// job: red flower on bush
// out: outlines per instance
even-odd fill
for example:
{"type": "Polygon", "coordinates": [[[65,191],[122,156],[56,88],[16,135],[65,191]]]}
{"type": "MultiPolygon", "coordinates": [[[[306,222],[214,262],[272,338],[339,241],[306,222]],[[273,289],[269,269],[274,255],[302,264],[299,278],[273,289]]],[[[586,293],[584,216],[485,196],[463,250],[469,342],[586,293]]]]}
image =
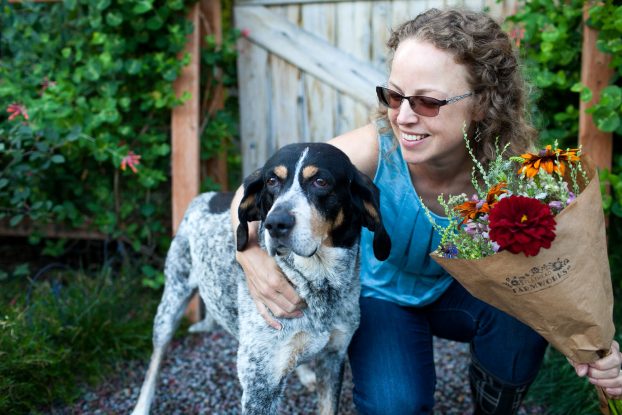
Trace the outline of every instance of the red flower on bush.
{"type": "Polygon", "coordinates": [[[30,119],[29,118],[27,111],[25,106],[20,104],[14,103],[13,103],[8,106],[6,111],[10,114],[11,114],[7,120],[11,121],[16,118],[16,117],[21,116],[26,120],[30,119]]]}
{"type": "Polygon", "coordinates": [[[522,196],[510,196],[499,201],[489,213],[489,235],[491,240],[499,244],[500,248],[516,254],[522,252],[527,256],[536,256],[541,248],[549,248],[556,235],[554,231],[556,224],[549,207],[545,204],[535,199],[522,196]]]}
{"type": "Polygon", "coordinates": [[[125,171],[128,166],[129,166],[132,171],[136,174],[138,170],[137,170],[136,166],[140,164],[140,162],[141,156],[136,154],[132,151],[129,151],[127,155],[121,160],[121,164],[120,166],[121,170],[125,171]]]}

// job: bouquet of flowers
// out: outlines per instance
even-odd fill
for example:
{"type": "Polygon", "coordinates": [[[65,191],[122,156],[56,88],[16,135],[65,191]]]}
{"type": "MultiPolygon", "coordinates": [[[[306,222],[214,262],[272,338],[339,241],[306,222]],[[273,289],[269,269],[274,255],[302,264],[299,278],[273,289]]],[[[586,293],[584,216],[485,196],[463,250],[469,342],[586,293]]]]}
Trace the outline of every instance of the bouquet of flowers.
{"type": "MultiPolygon", "coordinates": [[[[451,222],[446,228],[438,227],[442,243],[430,256],[476,297],[517,318],[538,332],[568,358],[580,363],[591,363],[609,353],[614,334],[612,290],[607,252],[604,217],[597,173],[582,158],[580,149],[562,150],[549,146],[538,152],[523,154],[519,157],[503,157],[507,147],[497,152],[497,156],[486,168],[476,160],[467,141],[467,146],[474,161],[473,185],[477,193],[470,197],[464,194],[438,198],[451,222]]],[[[599,390],[602,413],[609,413],[603,391],[599,390]]],[[[609,401],[613,411],[618,402],[609,401]]]]}

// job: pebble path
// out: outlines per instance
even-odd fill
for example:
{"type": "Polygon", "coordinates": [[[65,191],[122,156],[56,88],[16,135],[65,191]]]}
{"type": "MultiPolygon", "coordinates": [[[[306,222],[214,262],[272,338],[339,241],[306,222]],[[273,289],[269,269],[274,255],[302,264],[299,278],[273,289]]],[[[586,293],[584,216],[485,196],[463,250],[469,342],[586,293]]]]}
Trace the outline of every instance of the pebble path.
{"type": "MultiPolygon", "coordinates": [[[[156,415],[185,415],[198,414],[221,415],[236,415],[240,413],[239,402],[241,392],[236,373],[235,361],[237,342],[233,337],[221,330],[209,333],[191,334],[173,342],[168,351],[164,361],[151,414],[156,415]]],[[[135,404],[148,363],[135,361],[122,364],[100,386],[90,390],[70,406],[52,409],[49,413],[53,415],[104,414],[129,414],[135,404]]],[[[471,413],[471,401],[467,375],[469,356],[468,345],[435,338],[434,342],[437,379],[435,415],[459,415],[471,413]]],[[[295,377],[288,378],[284,401],[280,405],[280,415],[303,415],[317,413],[315,394],[307,391],[295,377]]],[[[352,400],[352,384],[350,370],[346,368],[340,403],[339,415],[356,415],[352,400]]],[[[541,408],[524,405],[518,415],[534,415],[545,413],[541,408]]]]}

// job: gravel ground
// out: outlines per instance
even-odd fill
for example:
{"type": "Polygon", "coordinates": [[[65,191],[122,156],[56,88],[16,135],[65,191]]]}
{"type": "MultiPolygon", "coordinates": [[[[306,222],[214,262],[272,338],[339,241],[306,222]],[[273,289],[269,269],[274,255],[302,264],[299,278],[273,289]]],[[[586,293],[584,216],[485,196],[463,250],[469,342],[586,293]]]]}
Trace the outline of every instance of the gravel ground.
{"type": "MultiPolygon", "coordinates": [[[[241,393],[236,374],[235,361],[237,341],[225,332],[217,331],[207,334],[189,335],[171,345],[164,361],[151,414],[182,415],[194,414],[233,415],[239,413],[239,400],[241,393]]],[[[71,406],[53,409],[49,413],[53,415],[84,414],[128,414],[135,405],[148,362],[130,362],[123,365],[96,389],[90,390],[71,406]]],[[[437,384],[435,413],[443,415],[471,414],[471,402],[467,376],[469,356],[467,345],[435,338],[437,384]]],[[[304,388],[293,375],[289,380],[280,413],[298,415],[317,413],[315,395],[304,388]]],[[[352,401],[352,386],[350,370],[346,367],[345,378],[340,401],[340,415],[352,415],[356,413],[352,401]]],[[[530,406],[521,407],[520,415],[532,415],[545,413],[541,408],[530,406]]]]}

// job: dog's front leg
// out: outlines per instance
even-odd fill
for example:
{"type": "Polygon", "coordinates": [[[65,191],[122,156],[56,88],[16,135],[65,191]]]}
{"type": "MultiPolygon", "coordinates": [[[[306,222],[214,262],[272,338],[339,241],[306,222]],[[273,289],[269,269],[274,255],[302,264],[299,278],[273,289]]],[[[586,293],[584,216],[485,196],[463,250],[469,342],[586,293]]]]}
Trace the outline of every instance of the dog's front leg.
{"type": "Polygon", "coordinates": [[[237,363],[238,369],[238,376],[243,390],[242,401],[242,414],[249,415],[272,415],[277,413],[278,406],[284,385],[285,373],[276,370],[274,355],[272,346],[268,344],[256,344],[251,347],[240,344],[237,363]]]}
{"type": "Polygon", "coordinates": [[[351,335],[347,335],[338,330],[334,330],[332,334],[329,342],[325,349],[316,356],[316,382],[319,410],[319,414],[324,415],[336,415],[338,412],[339,401],[341,390],[345,360],[347,348],[351,335]]]}

